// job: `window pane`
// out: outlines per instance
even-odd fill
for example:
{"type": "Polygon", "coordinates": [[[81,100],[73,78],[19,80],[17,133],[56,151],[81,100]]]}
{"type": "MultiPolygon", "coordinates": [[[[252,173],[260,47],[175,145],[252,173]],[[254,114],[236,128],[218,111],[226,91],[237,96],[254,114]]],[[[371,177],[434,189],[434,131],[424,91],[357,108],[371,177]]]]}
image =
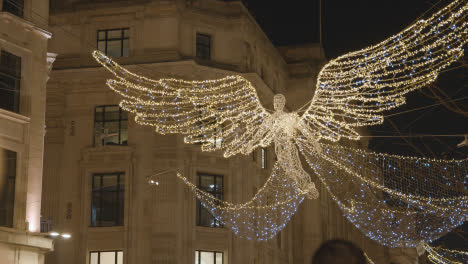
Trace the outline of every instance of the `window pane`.
{"type": "Polygon", "coordinates": [[[119,120],[120,116],[120,111],[119,106],[107,106],[105,109],[105,113],[104,118],[107,120],[105,121],[115,120],[119,120]]]}
{"type": "Polygon", "coordinates": [[[124,38],[128,38],[129,36],[129,29],[125,29],[123,30],[124,32],[124,38]]]}
{"type": "Polygon", "coordinates": [[[128,138],[127,133],[128,121],[128,116],[127,112],[120,110],[119,106],[97,106],[95,112],[95,133],[94,138],[95,146],[110,145],[118,145],[120,144],[127,145],[128,138]]]}
{"type": "Polygon", "coordinates": [[[113,40],[107,42],[107,55],[113,57],[118,57],[122,56],[122,49],[121,51],[122,45],[121,47],[122,43],[121,40],[113,40]]]}
{"type": "Polygon", "coordinates": [[[102,121],[103,119],[103,117],[102,112],[104,111],[104,107],[96,107],[95,110],[95,120],[98,121],[102,121]]]}
{"type": "Polygon", "coordinates": [[[8,52],[2,49],[0,52],[0,108],[10,111],[15,112],[19,112],[19,108],[21,71],[21,57],[15,55],[8,52]]]}
{"type": "Polygon", "coordinates": [[[25,0],[5,0],[7,1],[3,1],[3,10],[4,12],[8,12],[17,16],[22,17],[23,17],[24,1],[25,0]]]}
{"type": "Polygon", "coordinates": [[[98,261],[98,254],[100,253],[96,252],[91,252],[90,255],[90,264],[99,264],[98,261]]]}
{"type": "Polygon", "coordinates": [[[129,55],[129,41],[130,40],[126,39],[124,40],[123,41],[123,49],[122,53],[123,52],[122,56],[124,57],[128,57],[129,55]]]}
{"type": "Polygon", "coordinates": [[[215,259],[213,258],[215,257],[214,252],[202,252],[204,251],[200,252],[200,264],[213,264],[215,259]]]}
{"type": "Polygon", "coordinates": [[[210,55],[211,51],[210,49],[211,45],[211,36],[197,33],[196,38],[196,55],[198,58],[205,59],[210,59],[210,55]]]}
{"type": "Polygon", "coordinates": [[[200,187],[203,187],[204,190],[209,191],[214,191],[214,176],[206,175],[200,175],[200,187]]]}
{"type": "MultiPolygon", "coordinates": [[[[121,111],[121,119],[124,120],[128,120],[128,112],[124,111],[121,111]]],[[[127,127],[126,125],[125,128],[127,127]]]]}
{"type": "Polygon", "coordinates": [[[98,50],[104,53],[106,52],[105,48],[106,42],[104,41],[99,41],[98,44],[98,50]]]}
{"type": "Polygon", "coordinates": [[[195,264],[199,264],[199,251],[195,251],[195,264]]]}
{"type": "Polygon", "coordinates": [[[100,264],[115,264],[115,256],[116,252],[100,252],[100,264]]]}
{"type": "Polygon", "coordinates": [[[216,263],[214,264],[222,264],[223,262],[223,253],[221,253],[217,252],[216,255],[216,263]]]}
{"type": "Polygon", "coordinates": [[[106,38],[106,32],[104,31],[98,31],[98,40],[105,40],[106,38]]]}
{"type": "Polygon", "coordinates": [[[107,122],[105,123],[105,127],[102,134],[104,145],[115,145],[119,144],[119,123],[118,121],[115,121],[111,122],[107,122]]]}
{"type": "Polygon", "coordinates": [[[114,174],[102,174],[94,175],[94,179],[93,181],[95,185],[92,191],[91,218],[91,226],[114,226],[123,225],[124,217],[124,194],[125,190],[124,181],[124,173],[116,173],[114,174]],[[102,185],[101,187],[100,181],[102,181],[102,185]]]}
{"type": "Polygon", "coordinates": [[[107,38],[110,39],[121,39],[122,37],[122,30],[120,29],[116,30],[107,30],[108,34],[107,38]]]}
{"type": "Polygon", "coordinates": [[[117,175],[103,175],[102,178],[102,188],[107,191],[115,191],[117,188],[117,175]]]}
{"type": "Polygon", "coordinates": [[[219,192],[223,192],[223,178],[218,176],[217,178],[216,176],[216,190],[219,192]]]}
{"type": "Polygon", "coordinates": [[[122,251],[118,251],[117,254],[117,264],[123,264],[123,253],[122,251]]]}
{"type": "Polygon", "coordinates": [[[15,191],[16,171],[16,164],[17,156],[16,152],[4,149],[0,149],[0,226],[11,227],[13,226],[14,200],[15,191]]]}

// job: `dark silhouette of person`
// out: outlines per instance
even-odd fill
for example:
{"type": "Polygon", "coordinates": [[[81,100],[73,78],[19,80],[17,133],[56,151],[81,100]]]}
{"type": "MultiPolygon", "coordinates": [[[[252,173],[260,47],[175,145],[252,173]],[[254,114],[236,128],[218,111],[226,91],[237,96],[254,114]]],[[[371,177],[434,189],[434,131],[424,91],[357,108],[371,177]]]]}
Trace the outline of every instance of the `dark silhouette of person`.
{"type": "Polygon", "coordinates": [[[311,264],[366,264],[367,262],[364,254],[362,250],[350,241],[342,240],[329,240],[322,244],[318,250],[316,251],[311,264]]]}

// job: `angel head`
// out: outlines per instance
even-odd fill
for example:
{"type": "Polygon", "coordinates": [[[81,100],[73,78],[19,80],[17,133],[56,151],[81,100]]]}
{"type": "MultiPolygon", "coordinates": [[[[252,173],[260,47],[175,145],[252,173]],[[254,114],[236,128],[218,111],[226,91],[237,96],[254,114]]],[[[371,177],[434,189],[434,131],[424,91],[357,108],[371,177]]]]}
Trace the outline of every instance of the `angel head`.
{"type": "Polygon", "coordinates": [[[285,105],[285,103],[286,99],[285,99],[284,95],[280,94],[276,94],[275,96],[274,94],[274,110],[277,111],[282,111],[285,105]]]}

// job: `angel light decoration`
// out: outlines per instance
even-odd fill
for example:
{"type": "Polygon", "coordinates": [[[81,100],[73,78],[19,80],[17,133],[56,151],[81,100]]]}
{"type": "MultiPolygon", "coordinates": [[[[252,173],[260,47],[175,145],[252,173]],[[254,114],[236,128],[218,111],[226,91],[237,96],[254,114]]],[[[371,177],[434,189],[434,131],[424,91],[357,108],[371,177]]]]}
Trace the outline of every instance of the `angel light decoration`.
{"type": "Polygon", "coordinates": [[[428,242],[441,236],[467,219],[468,205],[467,188],[468,160],[440,160],[384,154],[340,146],[337,142],[342,138],[359,140],[358,127],[381,124],[384,118],[382,113],[405,103],[404,94],[433,82],[441,71],[461,57],[468,37],[467,0],[456,0],[427,19],[418,21],[403,31],[374,46],[338,57],[325,65],[318,75],[315,95],[304,114],[284,112],[285,98],[281,95],[274,95],[275,112],[270,113],[261,105],[255,89],[249,81],[238,75],[213,80],[193,81],[178,79],[165,79],[153,80],[128,71],[100,52],[93,53],[96,60],[117,77],[107,82],[110,88],[124,97],[120,104],[123,109],[134,113],[137,124],[153,126],[161,134],[183,134],[185,143],[200,143],[203,151],[222,150],[226,158],[239,154],[250,154],[256,147],[273,145],[278,159],[270,176],[250,201],[238,204],[220,200],[199,189],[179,173],[177,174],[191,189],[213,216],[240,236],[258,240],[267,240],[275,236],[288,222],[304,198],[316,199],[318,192],[311,177],[302,167],[301,156],[350,221],[366,235],[384,245],[415,247],[422,241],[428,242]],[[214,144],[219,138],[223,144],[214,144]]]}

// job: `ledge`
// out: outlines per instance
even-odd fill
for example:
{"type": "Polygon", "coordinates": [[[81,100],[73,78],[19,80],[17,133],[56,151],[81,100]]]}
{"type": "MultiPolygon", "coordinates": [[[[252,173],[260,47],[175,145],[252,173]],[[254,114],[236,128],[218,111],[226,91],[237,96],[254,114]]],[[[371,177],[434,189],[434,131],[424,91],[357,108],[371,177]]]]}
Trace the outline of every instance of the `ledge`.
{"type": "Polygon", "coordinates": [[[35,248],[42,250],[50,251],[54,251],[54,243],[52,239],[44,237],[44,235],[39,233],[31,233],[23,231],[19,231],[11,228],[0,227],[0,243],[4,243],[35,248]]]}
{"type": "Polygon", "coordinates": [[[25,19],[9,13],[7,12],[1,12],[0,10],[0,20],[2,20],[8,23],[9,21],[13,21],[21,25],[24,29],[34,31],[46,38],[49,39],[52,37],[52,33],[48,32],[48,31],[37,26],[33,23],[25,19]]]}
{"type": "Polygon", "coordinates": [[[0,118],[2,118],[14,121],[15,122],[23,124],[26,124],[30,122],[30,118],[23,115],[6,110],[2,109],[0,109],[0,118]]]}

